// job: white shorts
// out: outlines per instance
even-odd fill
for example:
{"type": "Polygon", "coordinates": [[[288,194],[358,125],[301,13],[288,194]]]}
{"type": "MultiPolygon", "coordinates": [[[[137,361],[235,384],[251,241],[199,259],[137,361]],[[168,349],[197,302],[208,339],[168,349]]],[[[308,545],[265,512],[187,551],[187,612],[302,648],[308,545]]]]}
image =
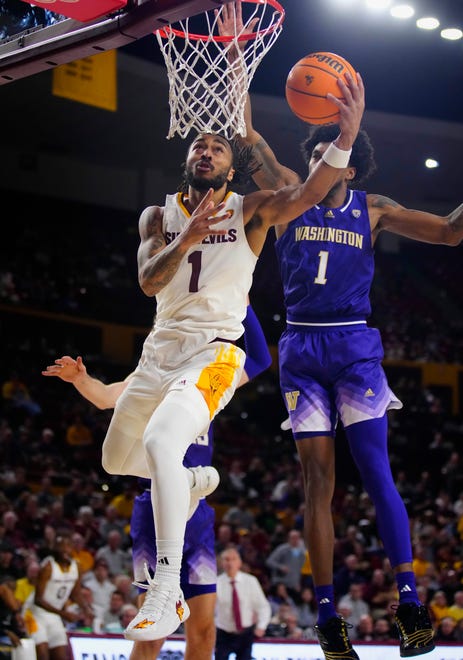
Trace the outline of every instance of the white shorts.
{"type": "Polygon", "coordinates": [[[30,636],[34,641],[36,645],[44,643],[48,644],[49,649],[53,649],[57,647],[68,646],[68,639],[66,629],[61,617],[57,614],[49,612],[37,606],[32,606],[30,609],[36,623],[37,630],[30,632],[30,636]]]}
{"type": "MultiPolygon", "coordinates": [[[[246,356],[242,349],[227,341],[217,340],[188,352],[185,344],[177,346],[176,356],[173,350],[173,343],[169,346],[158,344],[152,331],[145,342],[143,352],[138,365],[127,387],[118,400],[103,445],[103,466],[108,473],[150,478],[147,466],[143,438],[147,426],[154,413],[168,396],[170,401],[177,403],[179,416],[187,410],[192,421],[190,444],[200,435],[206,432],[211,421],[230,401],[241,378],[246,356]]],[[[171,415],[169,423],[172,438],[177,436],[176,420],[171,415]]]]}

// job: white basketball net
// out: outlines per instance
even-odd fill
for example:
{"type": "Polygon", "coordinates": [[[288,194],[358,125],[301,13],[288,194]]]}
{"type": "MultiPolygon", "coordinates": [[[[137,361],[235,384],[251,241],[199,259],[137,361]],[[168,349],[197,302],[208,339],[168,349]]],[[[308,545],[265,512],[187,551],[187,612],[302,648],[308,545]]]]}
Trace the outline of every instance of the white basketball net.
{"type": "MultiPolygon", "coordinates": [[[[155,31],[166,64],[169,83],[170,126],[167,138],[172,138],[176,133],[184,139],[190,131],[219,133],[230,139],[237,135],[246,136],[244,109],[248,90],[258,65],[281,33],[284,11],[276,0],[242,0],[243,24],[247,26],[251,20],[258,19],[253,31],[244,38],[246,27],[233,36],[218,37],[217,18],[212,11],[180,21],[165,28],[155,31]]],[[[219,16],[224,8],[220,6],[219,16]]]]}

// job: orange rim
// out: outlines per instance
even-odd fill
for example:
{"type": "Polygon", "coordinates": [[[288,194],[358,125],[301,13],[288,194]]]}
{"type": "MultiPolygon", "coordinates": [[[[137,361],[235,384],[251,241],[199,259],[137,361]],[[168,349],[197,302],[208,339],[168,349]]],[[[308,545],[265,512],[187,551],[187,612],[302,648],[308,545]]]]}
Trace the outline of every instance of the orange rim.
{"type": "MultiPolygon", "coordinates": [[[[212,40],[218,43],[228,43],[234,40],[234,36],[207,35],[191,33],[186,34],[185,31],[167,26],[154,31],[163,38],[167,38],[171,34],[185,39],[188,37],[189,40],[206,42],[212,40]]],[[[238,41],[248,41],[275,31],[276,29],[280,27],[284,19],[285,15],[284,9],[277,0],[242,0],[245,2],[264,5],[267,4],[271,6],[280,13],[278,20],[270,26],[253,33],[244,34],[238,37],[238,41]]]]}

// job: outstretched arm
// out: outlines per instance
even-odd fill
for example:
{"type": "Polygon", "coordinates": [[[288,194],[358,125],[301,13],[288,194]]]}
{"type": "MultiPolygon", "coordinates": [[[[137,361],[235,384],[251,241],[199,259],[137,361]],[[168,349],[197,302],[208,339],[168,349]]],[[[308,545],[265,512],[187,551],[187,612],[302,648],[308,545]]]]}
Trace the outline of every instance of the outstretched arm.
{"type": "Polygon", "coordinates": [[[253,153],[256,161],[260,166],[253,175],[253,180],[260,189],[265,189],[276,190],[287,185],[296,184],[300,183],[300,178],[298,174],[289,168],[280,163],[272,149],[263,137],[254,127],[252,121],[252,112],[251,99],[248,93],[246,102],[244,116],[246,127],[246,137],[242,138],[243,142],[253,147],[253,153]]]}
{"type": "Polygon", "coordinates": [[[101,380],[94,378],[89,375],[81,357],[74,359],[69,356],[65,356],[56,359],[53,365],[49,365],[41,374],[45,376],[52,376],[57,377],[66,382],[72,383],[78,392],[85,398],[100,409],[109,409],[114,408],[117,399],[126,387],[130,378],[130,374],[124,381],[115,382],[110,384],[105,384],[101,380]]]}
{"type": "MultiPolygon", "coordinates": [[[[300,182],[299,176],[293,171],[279,163],[273,151],[260,134],[255,129],[252,122],[252,113],[250,96],[247,92],[244,113],[246,132],[246,137],[237,136],[243,143],[252,146],[258,168],[253,174],[253,180],[259,188],[275,190],[289,184],[296,184],[300,182]]],[[[218,29],[220,36],[234,36],[238,34],[247,34],[252,32],[255,26],[255,21],[247,25],[243,24],[241,1],[226,3],[220,10],[215,11],[218,29]]],[[[231,49],[228,54],[232,71],[235,64],[240,64],[240,60],[236,50],[231,49]]],[[[243,50],[246,46],[247,41],[240,41],[239,45],[243,50]]]]}
{"type": "Polygon", "coordinates": [[[390,198],[380,195],[368,194],[367,199],[373,238],[375,239],[381,230],[385,230],[411,239],[434,244],[441,244],[451,246],[458,246],[463,241],[463,203],[446,216],[440,216],[429,212],[405,208],[390,198]]]}

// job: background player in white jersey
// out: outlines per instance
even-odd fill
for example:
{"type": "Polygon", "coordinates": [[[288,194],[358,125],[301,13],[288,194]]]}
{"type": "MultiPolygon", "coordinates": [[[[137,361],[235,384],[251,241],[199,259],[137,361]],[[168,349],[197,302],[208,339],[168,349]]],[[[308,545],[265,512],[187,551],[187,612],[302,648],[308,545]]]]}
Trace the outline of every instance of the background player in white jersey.
{"type": "MultiPolygon", "coordinates": [[[[196,437],[204,433],[215,416],[230,400],[240,379],[246,354],[234,343],[242,335],[247,296],[257,258],[263,247],[269,227],[288,221],[323,198],[337,177],[338,168],[345,166],[364,111],[364,91],[361,79],[350,79],[348,85],[341,84],[344,100],[336,102],[341,113],[340,133],[305,182],[276,191],[259,191],[243,196],[230,191],[237,164],[231,142],[217,134],[199,134],[187,150],[185,169],[188,192],[166,196],[165,206],[150,206],[142,212],[139,222],[138,274],[140,286],[146,295],[157,297],[156,321],[134,374],[118,401],[103,445],[102,460],[104,469],[110,474],[133,475],[151,479],[152,505],[157,535],[156,542],[157,565],[154,579],[150,579],[146,597],[139,613],[126,629],[126,638],[136,640],[158,639],[170,634],[189,616],[189,610],[179,585],[185,528],[190,506],[190,485],[183,466],[183,456],[196,437]]],[[[208,492],[215,485],[205,478],[199,489],[208,492]]]]}
{"type": "MultiPolygon", "coordinates": [[[[417,595],[407,512],[395,485],[388,457],[387,409],[403,407],[389,388],[382,366],[383,351],[379,331],[366,325],[370,310],[369,294],[374,272],[373,244],[382,230],[424,242],[457,246],[463,238],[463,204],[445,217],[422,211],[407,209],[387,197],[349,189],[368,177],[375,168],[372,145],[365,131],[360,130],[347,166],[339,171],[337,180],[322,201],[289,222],[276,226],[276,250],[279,261],[287,315],[287,328],[279,341],[280,385],[288,410],[304,477],[305,495],[305,537],[310,556],[319,614],[316,630],[326,658],[359,658],[349,641],[346,623],[336,615],[333,582],[334,531],[331,515],[331,504],[335,482],[334,439],[338,417],[342,421],[352,455],[359,470],[364,486],[375,506],[377,522],[384,548],[394,570],[400,597],[395,619],[400,639],[400,653],[403,658],[433,651],[433,631],[426,607],[422,606],[417,595]]],[[[251,108],[249,100],[246,115],[247,132],[246,143],[254,147],[254,155],[261,164],[253,178],[260,187],[277,189],[286,184],[295,184],[300,180],[297,174],[279,163],[273,151],[252,125],[251,108]]],[[[339,130],[336,125],[315,127],[301,147],[310,173],[314,169],[339,130]]]]}
{"type": "MultiPolygon", "coordinates": [[[[214,510],[201,498],[194,513],[187,521],[181,571],[181,587],[190,608],[191,616],[185,623],[185,635],[186,639],[185,660],[212,660],[216,633],[214,621],[214,613],[216,597],[216,569],[214,523],[214,510]]],[[[113,408],[118,397],[126,387],[130,375],[123,381],[107,384],[89,375],[81,358],[74,359],[68,356],[60,357],[42,373],[46,376],[55,376],[73,384],[80,394],[101,409],[113,408]]],[[[156,565],[155,547],[150,542],[155,534],[149,489],[150,481],[142,485],[146,490],[135,498],[131,522],[132,551],[134,575],[137,582],[145,579],[143,567],[146,562],[153,572],[156,565]]],[[[271,358],[262,329],[252,308],[249,304],[244,322],[246,358],[243,374],[239,386],[243,385],[270,366],[271,358]]],[[[211,424],[208,433],[190,446],[185,455],[184,463],[185,467],[208,466],[212,459],[213,437],[211,424]]],[[[134,641],[129,660],[155,660],[159,655],[164,639],[149,641],[134,641]]]]}
{"type": "Polygon", "coordinates": [[[77,563],[72,557],[72,543],[70,534],[58,532],[55,542],[55,550],[53,554],[44,558],[39,571],[35,591],[32,596],[33,600],[28,606],[33,617],[28,624],[30,628],[28,632],[31,638],[35,640],[37,660],[68,660],[68,640],[65,626],[63,621],[72,622],[77,621],[80,615],[76,612],[66,609],[67,601],[71,600],[78,605],[85,611],[90,609],[81,594],[81,582],[77,563]]]}

